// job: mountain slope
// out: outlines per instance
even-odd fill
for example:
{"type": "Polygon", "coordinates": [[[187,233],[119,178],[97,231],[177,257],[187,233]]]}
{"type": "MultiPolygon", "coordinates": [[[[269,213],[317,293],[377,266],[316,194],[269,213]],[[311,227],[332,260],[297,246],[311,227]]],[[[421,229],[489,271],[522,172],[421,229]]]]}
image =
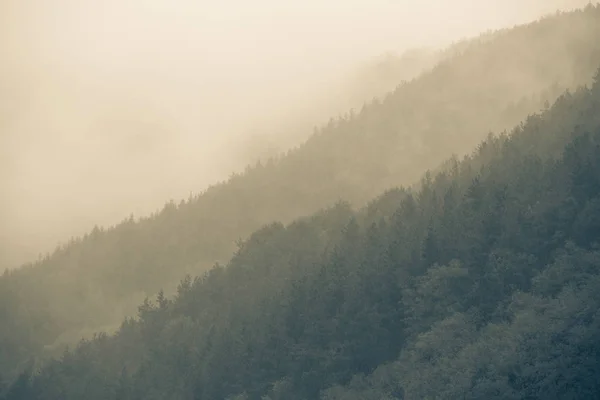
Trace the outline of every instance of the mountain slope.
{"type": "Polygon", "coordinates": [[[600,7],[589,7],[585,10],[555,16],[473,41],[463,52],[442,62],[429,73],[402,85],[383,99],[367,105],[360,111],[334,121],[321,128],[304,144],[278,159],[256,166],[179,204],[170,203],[156,215],[136,221],[129,219],[110,229],[97,228],[84,237],[75,239],[40,261],[5,274],[0,281],[0,327],[1,375],[25,366],[28,357],[53,350],[53,345],[72,342],[91,330],[102,329],[132,312],[146,294],[153,294],[163,287],[169,291],[184,274],[204,271],[216,261],[226,261],[235,249],[235,241],[270,221],[279,220],[285,223],[343,199],[358,207],[389,187],[412,183],[425,169],[434,167],[452,152],[461,153],[475,144],[490,130],[500,131],[517,123],[527,115],[542,108],[545,101],[552,101],[564,88],[587,82],[600,61],[600,7]]]}
{"type": "Polygon", "coordinates": [[[450,56],[460,49],[460,43],[444,51],[424,48],[411,49],[399,54],[391,53],[384,54],[360,65],[338,78],[336,82],[328,82],[328,87],[307,96],[306,104],[299,104],[292,115],[286,115],[279,123],[273,122],[262,124],[258,123],[250,129],[251,133],[243,138],[239,151],[234,150],[230,170],[242,169],[247,165],[259,160],[264,162],[288,149],[303,143],[310,135],[315,124],[319,124],[334,115],[342,114],[353,108],[359,108],[368,100],[380,97],[397,87],[399,83],[416,78],[433,67],[442,60],[450,56]]]}
{"type": "Polygon", "coordinates": [[[159,294],[155,303],[145,302],[139,309],[139,319],[125,321],[116,336],[103,335],[81,344],[31,377],[24,373],[7,392],[6,399],[247,399],[485,399],[528,398],[532,399],[595,398],[599,397],[598,372],[600,285],[600,220],[600,69],[592,88],[564,94],[547,112],[532,116],[509,135],[489,136],[472,155],[437,176],[425,175],[420,192],[393,189],[357,213],[343,203],[286,226],[276,223],[264,227],[244,241],[227,267],[215,267],[202,278],[183,280],[173,301],[159,294]]]}

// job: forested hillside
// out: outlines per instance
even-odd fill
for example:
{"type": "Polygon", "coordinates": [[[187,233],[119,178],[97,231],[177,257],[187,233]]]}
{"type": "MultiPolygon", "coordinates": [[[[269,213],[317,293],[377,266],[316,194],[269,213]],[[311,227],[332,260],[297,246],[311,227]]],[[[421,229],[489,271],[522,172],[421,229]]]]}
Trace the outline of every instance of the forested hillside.
{"type": "MultiPolygon", "coordinates": [[[[553,101],[563,89],[588,82],[600,60],[600,7],[590,6],[585,10],[553,16],[534,23],[473,40],[462,51],[419,78],[403,84],[383,98],[319,128],[305,144],[269,162],[258,165],[181,203],[168,203],[160,213],[138,220],[128,219],[114,228],[99,228],[58,248],[54,253],[34,263],[4,274],[0,281],[0,374],[10,380],[15,370],[26,368],[29,359],[54,350],[58,344],[76,341],[80,336],[114,323],[132,312],[146,294],[172,289],[185,273],[200,274],[218,261],[226,263],[239,240],[272,220],[286,223],[344,199],[357,208],[390,187],[411,184],[428,168],[435,167],[452,153],[463,153],[480,141],[490,130],[502,131],[553,101]]],[[[202,393],[205,399],[238,392],[264,393],[269,382],[289,377],[303,396],[312,396],[319,390],[341,382],[356,372],[369,372],[400,349],[397,315],[393,317],[400,292],[385,265],[352,253],[367,249],[337,237],[340,228],[352,214],[351,207],[341,205],[313,220],[294,223],[290,229],[276,224],[252,236],[226,270],[218,268],[205,279],[181,288],[177,308],[188,301],[193,310],[163,327],[174,335],[188,335],[188,325],[207,332],[214,344],[207,345],[204,336],[194,331],[198,352],[208,345],[210,356],[202,358],[203,363],[167,379],[176,369],[160,371],[146,362],[147,357],[159,357],[158,369],[168,357],[174,364],[188,365],[176,357],[193,357],[186,340],[159,340],[158,328],[144,328],[155,315],[161,325],[166,315],[147,306],[139,323],[127,322],[118,337],[131,337],[132,342],[103,339],[66,358],[97,351],[102,343],[121,343],[124,348],[101,350],[97,357],[122,357],[93,365],[107,372],[90,371],[90,380],[113,382],[110,370],[128,360],[126,379],[135,372],[136,382],[153,381],[146,388],[169,394],[168,384],[202,393]],[[373,298],[392,296],[381,311],[355,313],[353,307],[371,304],[364,299],[344,311],[358,320],[335,320],[320,327],[317,322],[336,311],[338,302],[354,287],[344,288],[325,276],[350,273],[344,267],[347,257],[362,257],[365,269],[352,272],[352,281],[361,286],[361,274],[376,266],[381,283],[366,289],[373,298]],[[282,323],[276,309],[283,306],[301,309],[295,320],[282,323]],[[357,332],[355,339],[343,338],[334,345],[318,342],[334,332],[357,332]],[[272,297],[255,298],[257,287],[240,278],[241,274],[253,282],[270,271],[276,274],[263,282],[260,291],[272,297]],[[256,358],[236,373],[228,365],[246,353],[256,358]],[[298,290],[296,303],[280,304],[276,293],[287,293],[298,290]],[[349,248],[324,257],[321,249],[335,244],[349,248]],[[232,327],[220,320],[211,325],[196,315],[197,310],[205,318],[231,318],[232,327]],[[255,326],[253,315],[260,319],[260,331],[238,332],[255,326]],[[255,341],[243,349],[238,348],[238,337],[255,341]],[[289,277],[289,270],[308,274],[298,281],[289,277]],[[270,237],[265,249],[249,244],[270,237]],[[334,267],[314,270],[306,267],[331,263],[334,267]],[[246,312],[238,307],[248,307],[248,316],[241,319],[233,314],[246,312]],[[168,346],[176,342],[184,346],[181,353],[168,346]],[[255,312],[275,308],[268,318],[255,312]],[[288,336],[279,336],[276,329],[291,329],[288,336]],[[191,379],[187,372],[197,374],[200,367],[205,375],[191,379]],[[314,282],[327,282],[336,287],[322,288],[314,282]],[[340,326],[357,323],[358,332],[340,326]],[[154,342],[139,342],[138,332],[154,342]],[[218,352],[217,348],[232,352],[231,358],[218,352]],[[297,265],[299,269],[283,268],[281,264],[297,265]],[[257,257],[253,268],[246,257],[257,257]],[[277,357],[299,357],[291,361],[277,357]],[[283,240],[281,247],[271,240],[283,240]],[[360,343],[364,350],[351,348],[360,343]],[[380,335],[390,335],[386,343],[380,335]],[[285,289],[292,280],[296,286],[285,289]],[[272,357],[262,351],[278,353],[272,357]],[[251,373],[267,374],[255,378],[251,373]]],[[[407,265],[419,274],[431,261],[414,261],[436,253],[420,251],[423,232],[433,232],[427,242],[441,252],[448,244],[433,240],[442,223],[432,212],[424,217],[413,211],[430,204],[409,195],[402,218],[386,218],[369,229],[377,246],[395,238],[387,229],[398,229],[397,235],[405,235],[404,252],[389,268],[407,265]]],[[[460,238],[459,231],[446,237],[459,247],[438,260],[445,265],[452,258],[475,257],[473,263],[486,261],[487,244],[477,242],[481,252],[462,251],[473,243],[460,238]]],[[[526,163],[518,172],[539,172],[539,182],[525,174],[521,196],[543,194],[531,191],[534,185],[543,183],[547,165],[526,163]]],[[[563,125],[574,118],[566,106],[558,106],[548,117],[563,125]]],[[[374,214],[386,199],[392,210],[405,194],[395,191],[370,207],[374,214]]],[[[363,241],[364,222],[357,215],[357,222],[345,231],[363,241]]],[[[72,368],[70,362],[48,367],[36,383],[45,386],[44,376],[59,368],[72,368]]],[[[535,230],[524,235],[514,246],[536,241],[535,230]]],[[[471,179],[467,172],[448,178],[448,182],[471,179]]],[[[59,394],[66,377],[53,381],[59,394]]],[[[455,273],[455,263],[439,273],[455,273]]],[[[455,200],[459,205],[462,194],[458,185],[455,200]]],[[[474,213],[471,229],[479,230],[474,213]]],[[[167,314],[176,306],[164,304],[167,314]]],[[[537,254],[529,248],[516,251],[537,254]]],[[[338,284],[351,284],[344,277],[338,284]]],[[[92,365],[83,363],[80,372],[92,365]]]]}
{"type": "Polygon", "coordinates": [[[30,399],[354,399],[599,399],[600,303],[600,113],[600,69],[591,88],[563,94],[549,110],[528,119],[509,134],[491,135],[471,154],[437,175],[426,174],[417,193],[403,188],[389,191],[356,213],[344,202],[285,226],[279,222],[264,226],[242,242],[228,266],[217,266],[197,279],[184,278],[172,300],[160,293],[154,302],[144,301],[137,318],[125,320],[116,336],[101,335],[80,345],[38,371],[26,372],[6,391],[5,400],[30,399]]]}
{"type": "Polygon", "coordinates": [[[233,149],[234,159],[230,162],[232,170],[240,169],[259,160],[264,162],[273,157],[278,157],[281,152],[301,144],[310,136],[315,124],[327,120],[333,115],[342,114],[353,108],[359,108],[373,99],[381,97],[395,88],[402,82],[411,80],[430,70],[439,62],[461,51],[465,42],[459,42],[448,48],[441,49],[421,48],[411,49],[398,54],[393,52],[386,53],[360,64],[350,72],[339,77],[337,82],[330,82],[325,94],[319,93],[305,100],[307,104],[301,104],[292,115],[287,115],[278,122],[258,123],[249,129],[249,134],[243,138],[238,150],[233,149]]]}

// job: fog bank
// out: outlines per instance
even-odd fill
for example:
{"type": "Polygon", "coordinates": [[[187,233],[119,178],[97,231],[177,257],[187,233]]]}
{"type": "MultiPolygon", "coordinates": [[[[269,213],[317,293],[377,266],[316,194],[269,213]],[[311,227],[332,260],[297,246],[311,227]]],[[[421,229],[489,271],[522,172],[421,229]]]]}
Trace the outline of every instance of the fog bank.
{"type": "Polygon", "coordinates": [[[514,0],[402,1],[368,0],[279,2],[266,0],[213,2],[185,0],[174,2],[163,0],[5,0],[0,3],[0,268],[17,265],[53,248],[56,243],[89,230],[95,224],[114,224],[129,214],[146,215],[171,198],[182,198],[228,176],[270,147],[276,152],[310,134],[310,127],[350,107],[359,107],[365,99],[350,96],[362,84],[356,72],[367,62],[387,51],[397,52],[416,47],[438,47],[482,31],[529,21],[554,10],[585,5],[588,0],[514,0]]]}

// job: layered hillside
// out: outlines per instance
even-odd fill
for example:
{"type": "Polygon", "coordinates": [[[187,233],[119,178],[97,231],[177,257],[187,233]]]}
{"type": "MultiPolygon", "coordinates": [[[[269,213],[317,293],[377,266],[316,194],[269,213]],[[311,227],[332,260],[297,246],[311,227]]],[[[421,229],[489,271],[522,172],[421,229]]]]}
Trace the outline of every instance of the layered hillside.
{"type": "MultiPolygon", "coordinates": [[[[197,102],[197,109],[190,103],[187,116],[175,95],[151,96],[135,99],[118,93],[136,93],[135,88],[112,83],[98,94],[85,67],[80,71],[90,85],[83,82],[72,87],[68,82],[60,82],[50,70],[45,84],[17,80],[8,86],[3,85],[14,73],[0,74],[0,235],[0,272],[37,258],[38,254],[53,250],[57,243],[75,232],[79,235],[87,232],[96,224],[114,224],[133,210],[136,215],[148,215],[172,196],[183,197],[255,162],[302,143],[311,135],[313,127],[332,116],[363,105],[364,101],[394,89],[399,82],[411,79],[434,66],[437,52],[413,51],[399,56],[392,56],[375,65],[367,62],[341,66],[339,75],[329,81],[298,87],[299,83],[289,82],[276,89],[266,84],[261,87],[213,89],[190,94],[197,102]],[[240,110],[242,98],[255,99],[257,103],[240,110]],[[157,99],[161,103],[156,110],[147,103],[157,99]],[[167,118],[164,107],[172,108],[175,114],[167,118]],[[209,104],[211,93],[218,98],[209,104]],[[278,91],[285,91],[290,89],[286,97],[278,91]],[[36,162],[27,162],[25,154],[36,162]],[[36,119],[26,118],[27,111],[36,119]],[[34,164],[44,165],[43,169],[36,168],[34,164]],[[64,122],[64,131],[57,126],[64,122]]],[[[239,76],[232,76],[232,82],[249,72],[240,65],[239,76]]],[[[208,71],[197,71],[197,80],[203,80],[208,71]]]]}
{"type": "Polygon", "coordinates": [[[155,302],[143,302],[137,319],[127,319],[115,336],[101,335],[80,345],[38,371],[24,373],[6,392],[6,400],[67,399],[326,399],[591,399],[600,397],[600,315],[600,253],[600,69],[591,88],[563,94],[549,110],[529,118],[509,134],[491,135],[468,157],[435,176],[426,173],[419,192],[402,189],[387,192],[357,213],[343,203],[289,224],[273,223],[262,228],[243,241],[227,267],[217,266],[200,278],[182,280],[173,300],[159,293],[155,302]]]}
{"type": "MultiPolygon", "coordinates": [[[[0,374],[9,375],[25,366],[28,359],[54,350],[58,344],[75,341],[84,334],[109,326],[132,312],[146,294],[155,294],[160,288],[172,289],[185,273],[200,274],[218,261],[226,262],[236,247],[236,241],[274,219],[285,223],[343,199],[359,207],[387,188],[414,182],[426,168],[435,167],[451,153],[463,153],[480,141],[490,130],[502,131],[553,101],[563,89],[588,82],[600,60],[600,7],[589,7],[585,10],[553,16],[534,23],[473,40],[460,52],[417,79],[400,85],[394,92],[318,129],[306,143],[278,158],[256,166],[181,203],[168,203],[160,213],[140,220],[129,219],[110,229],[97,228],[83,237],[72,240],[42,260],[5,274],[0,280],[0,374]]],[[[322,235],[335,234],[337,228],[328,228],[322,235]]]]}

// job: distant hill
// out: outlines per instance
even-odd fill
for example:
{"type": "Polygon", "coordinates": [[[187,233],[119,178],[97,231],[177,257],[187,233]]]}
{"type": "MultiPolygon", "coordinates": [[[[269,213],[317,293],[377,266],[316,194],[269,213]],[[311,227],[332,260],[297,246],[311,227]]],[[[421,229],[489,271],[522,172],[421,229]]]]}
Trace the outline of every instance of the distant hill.
{"type": "Polygon", "coordinates": [[[375,98],[383,96],[394,89],[403,82],[409,81],[430,70],[441,60],[455,53],[461,45],[457,44],[448,49],[441,50],[425,48],[418,48],[407,50],[399,54],[392,52],[385,53],[354,68],[331,81],[327,82],[327,86],[313,90],[313,97],[307,94],[292,114],[282,116],[278,122],[270,120],[263,124],[257,123],[243,139],[241,146],[233,147],[234,155],[231,165],[232,169],[241,168],[258,160],[265,161],[269,158],[276,157],[285,150],[303,143],[309,137],[314,126],[336,115],[341,115],[352,109],[358,109],[375,98]]]}
{"type": "Polygon", "coordinates": [[[452,153],[463,154],[473,147],[491,131],[499,132],[517,124],[528,115],[545,108],[565,89],[589,82],[600,61],[600,7],[591,6],[583,10],[562,14],[470,41],[461,52],[446,59],[418,78],[399,85],[393,92],[321,127],[302,145],[278,157],[250,167],[244,172],[185,201],[167,203],[162,211],[138,220],[131,218],[112,228],[97,228],[83,237],[74,239],[39,261],[4,274],[0,281],[0,374],[9,376],[32,356],[39,356],[60,349],[60,344],[76,341],[82,334],[116,324],[126,315],[132,315],[141,300],[163,288],[170,294],[185,273],[201,274],[217,262],[225,263],[236,249],[236,241],[275,219],[286,223],[344,199],[359,208],[385,190],[417,181],[426,169],[436,167],[452,153]]]}
{"type": "MultiPolygon", "coordinates": [[[[272,87],[266,82],[237,87],[234,83],[244,81],[248,72],[242,67],[228,86],[221,88],[215,83],[200,92],[190,91],[188,105],[173,86],[163,92],[150,81],[141,78],[138,86],[123,85],[108,77],[95,81],[88,70],[78,71],[85,77],[76,85],[65,87],[50,69],[46,78],[48,84],[36,87],[32,79],[10,79],[16,72],[0,75],[0,198],[0,271],[36,259],[40,253],[51,251],[60,240],[86,233],[94,225],[114,224],[131,212],[137,215],[148,215],[167,199],[183,197],[227,177],[229,172],[243,170],[246,166],[304,142],[310,135],[314,126],[353,107],[361,107],[366,100],[395,88],[400,81],[412,79],[422,71],[434,67],[435,59],[429,52],[390,57],[384,74],[380,66],[360,63],[340,66],[337,75],[319,70],[302,86],[299,81],[287,81],[279,87],[272,87]],[[24,158],[30,157],[48,168],[38,169],[24,158]],[[254,99],[255,103],[242,107],[243,99],[254,99]],[[136,97],[135,93],[145,90],[152,94],[136,97]],[[164,107],[172,108],[175,114],[170,116],[164,107]],[[153,99],[160,99],[161,105],[152,105],[153,99]],[[61,190],[56,190],[57,180],[61,180],[61,190]],[[44,225],[36,225],[39,218],[46,221],[44,225]]],[[[191,81],[207,79],[206,71],[198,71],[191,81]]],[[[36,63],[43,72],[43,64],[36,63]]]]}

